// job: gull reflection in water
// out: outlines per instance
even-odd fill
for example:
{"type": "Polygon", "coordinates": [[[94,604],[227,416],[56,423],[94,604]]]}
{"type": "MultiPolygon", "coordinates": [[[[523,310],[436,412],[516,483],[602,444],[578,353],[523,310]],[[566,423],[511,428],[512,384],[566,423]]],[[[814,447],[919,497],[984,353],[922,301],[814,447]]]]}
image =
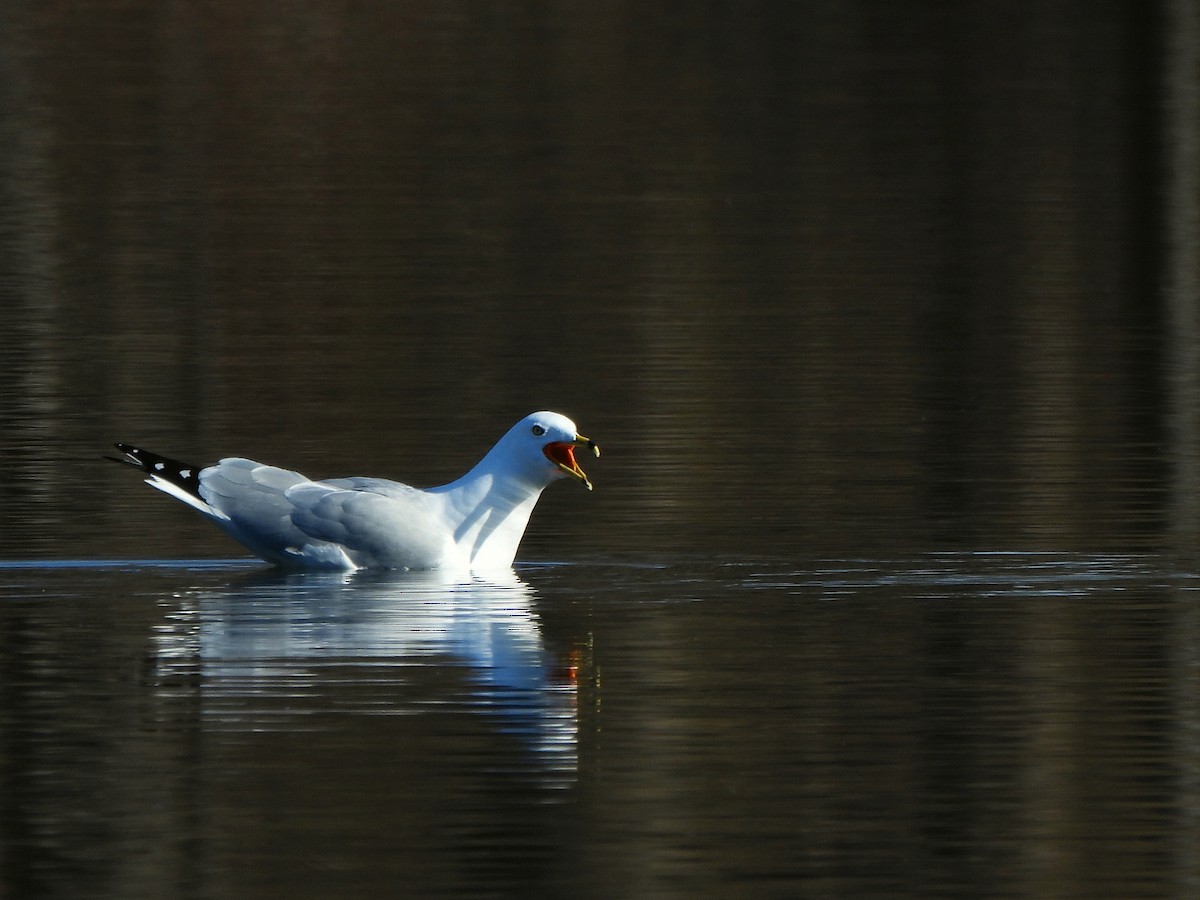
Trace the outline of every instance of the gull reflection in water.
{"type": "Polygon", "coordinates": [[[433,712],[470,713],[490,723],[489,730],[512,737],[525,749],[529,770],[563,785],[573,782],[577,766],[578,717],[574,659],[547,651],[533,605],[534,591],[513,572],[485,580],[469,576],[456,579],[432,573],[358,573],[343,575],[289,575],[260,573],[230,585],[182,594],[154,635],[156,683],[163,700],[197,697],[204,730],[329,730],[341,715],[419,715],[433,712]]]}

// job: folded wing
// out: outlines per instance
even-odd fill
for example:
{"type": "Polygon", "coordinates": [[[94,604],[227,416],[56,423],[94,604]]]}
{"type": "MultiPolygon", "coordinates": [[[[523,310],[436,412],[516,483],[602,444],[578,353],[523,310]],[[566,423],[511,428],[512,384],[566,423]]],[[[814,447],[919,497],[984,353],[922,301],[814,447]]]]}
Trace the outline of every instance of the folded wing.
{"type": "Polygon", "coordinates": [[[433,568],[443,561],[452,544],[452,535],[436,515],[429,496],[408,486],[376,479],[339,479],[333,482],[308,482],[289,488],[285,497],[293,505],[292,523],[311,538],[343,546],[354,564],[360,566],[417,569],[433,568]]]}
{"type": "Polygon", "coordinates": [[[428,568],[439,564],[448,546],[445,528],[438,528],[428,495],[411,487],[384,479],[348,478],[315,483],[299,473],[241,458],[228,458],[200,472],[200,496],[211,509],[218,524],[259,555],[284,565],[322,565],[334,568],[359,567],[428,568]]]}

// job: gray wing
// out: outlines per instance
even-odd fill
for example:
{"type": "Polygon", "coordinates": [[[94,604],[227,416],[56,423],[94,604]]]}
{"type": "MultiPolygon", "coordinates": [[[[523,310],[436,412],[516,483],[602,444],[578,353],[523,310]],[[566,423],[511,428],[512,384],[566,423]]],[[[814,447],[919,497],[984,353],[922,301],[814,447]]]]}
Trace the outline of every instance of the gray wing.
{"type": "Polygon", "coordinates": [[[348,477],[322,480],[319,484],[328,485],[342,489],[369,492],[404,501],[414,500],[425,493],[406,484],[386,479],[362,476],[348,477]]]}
{"type": "Polygon", "coordinates": [[[213,518],[236,539],[264,558],[278,562],[287,562],[295,553],[295,549],[312,542],[312,538],[296,527],[291,518],[293,505],[286,497],[286,490],[298,484],[307,483],[308,479],[300,473],[262,464],[245,458],[227,458],[199,472],[200,497],[221,516],[213,518]]]}
{"type": "Polygon", "coordinates": [[[292,505],[292,523],[312,538],[344,546],[357,565],[413,569],[434,568],[442,561],[453,537],[429,495],[406,485],[381,479],[358,477],[300,484],[288,489],[285,497],[292,505]]]}
{"type": "Polygon", "coordinates": [[[234,537],[264,558],[284,564],[348,565],[401,568],[433,568],[443,559],[450,535],[429,495],[412,487],[383,479],[359,477],[315,482],[296,472],[241,458],[228,458],[200,472],[201,496],[221,517],[216,521],[234,537]]]}

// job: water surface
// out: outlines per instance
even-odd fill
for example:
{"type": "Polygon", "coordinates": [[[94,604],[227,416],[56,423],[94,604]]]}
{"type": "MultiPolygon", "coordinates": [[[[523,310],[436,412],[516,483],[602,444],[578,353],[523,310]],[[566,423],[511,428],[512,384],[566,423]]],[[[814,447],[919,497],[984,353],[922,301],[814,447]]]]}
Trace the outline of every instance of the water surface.
{"type": "Polygon", "coordinates": [[[749,893],[1184,896],[1196,882],[1195,780],[1197,576],[1160,557],[1006,553],[772,563],[555,564],[523,567],[512,580],[448,584],[424,575],[286,577],[239,565],[135,564],[2,569],[4,878],[13,895],[241,897],[285,890],[290,896],[566,893],[588,896],[749,893]]]}
{"type": "Polygon", "coordinates": [[[966,896],[1194,897],[1199,891],[1196,578],[1200,570],[1200,351],[1195,14],[1187,3],[1002,4],[772,3],[649,5],[310,4],[288,8],[105,0],[69,9],[18,0],[0,10],[0,896],[20,898],[966,896]],[[597,491],[555,484],[536,510],[513,577],[448,581],[427,575],[279,576],[248,560],[214,528],[99,456],[120,439],[199,464],[241,454],[323,477],[366,473],[430,486],[457,478],[519,417],[543,407],[567,412],[606,452],[587,466],[597,491]]]}

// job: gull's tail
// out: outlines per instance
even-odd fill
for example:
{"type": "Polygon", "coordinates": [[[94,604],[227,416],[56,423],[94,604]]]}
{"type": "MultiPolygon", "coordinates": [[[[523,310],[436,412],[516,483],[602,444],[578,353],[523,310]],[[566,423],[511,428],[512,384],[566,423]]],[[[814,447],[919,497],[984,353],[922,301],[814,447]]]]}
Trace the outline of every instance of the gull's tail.
{"type": "Polygon", "coordinates": [[[120,463],[133,466],[148,476],[146,482],[195,506],[202,504],[205,512],[210,509],[200,494],[200,472],[204,467],[196,466],[144,450],[125,443],[115,443],[114,447],[123,453],[125,457],[106,456],[105,458],[120,463]]]}

